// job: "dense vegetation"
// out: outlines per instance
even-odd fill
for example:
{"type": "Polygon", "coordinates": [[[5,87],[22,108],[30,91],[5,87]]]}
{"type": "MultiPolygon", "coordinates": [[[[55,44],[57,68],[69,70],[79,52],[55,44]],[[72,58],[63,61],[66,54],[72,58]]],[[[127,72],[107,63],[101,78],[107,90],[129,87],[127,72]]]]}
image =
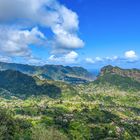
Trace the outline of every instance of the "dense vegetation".
{"type": "Polygon", "coordinates": [[[93,80],[95,77],[89,72],[85,69],[81,67],[73,67],[58,65],[53,65],[35,66],[21,64],[9,63],[0,62],[0,70],[9,70],[19,71],[26,74],[39,76],[41,78],[49,80],[55,80],[64,81],[70,83],[84,83],[93,80]]]}
{"type": "Polygon", "coordinates": [[[58,97],[61,95],[61,89],[55,85],[46,83],[41,85],[37,85],[37,84],[34,78],[32,77],[17,71],[9,70],[5,70],[7,71],[1,71],[0,74],[0,88],[8,90],[8,94],[9,92],[13,95],[15,95],[21,97],[25,97],[33,95],[40,95],[44,94],[48,95],[48,96],[53,98],[58,97]]]}
{"type": "Polygon", "coordinates": [[[101,69],[100,76],[102,76],[106,74],[114,74],[119,75],[123,77],[127,77],[137,81],[140,82],[140,70],[138,69],[123,69],[116,66],[117,67],[114,67],[110,65],[109,65],[107,66],[106,66],[101,69]]]}
{"type": "MultiPolygon", "coordinates": [[[[34,94],[34,90],[30,91],[30,95],[25,98],[21,98],[20,96],[17,96],[6,89],[2,88],[0,90],[1,95],[0,100],[0,140],[67,140],[140,140],[140,97],[139,82],[129,77],[125,77],[117,74],[108,74],[110,73],[99,76],[96,81],[89,83],[77,85],[71,85],[64,83],[56,81],[41,80],[37,77],[32,78],[32,77],[26,75],[21,75],[27,77],[23,84],[30,86],[29,83],[33,83],[37,86],[54,85],[60,89],[61,89],[61,96],[53,98],[47,94],[34,94]]],[[[10,88],[10,81],[15,83],[14,78],[10,78],[8,83],[10,88]]],[[[18,77],[20,81],[19,83],[23,80],[20,73],[18,77]]],[[[1,77],[5,78],[3,72],[1,77]]],[[[5,75],[9,78],[10,73],[8,74],[5,75]]],[[[1,79],[0,83],[4,81],[1,79]]],[[[47,86],[51,89],[51,87],[47,86]]]]}
{"type": "Polygon", "coordinates": [[[106,74],[104,75],[99,77],[94,83],[99,84],[105,85],[107,83],[111,85],[111,86],[115,86],[121,90],[128,91],[133,91],[131,92],[136,91],[140,91],[140,82],[137,81],[133,79],[128,77],[124,77],[116,74],[106,74]]]}

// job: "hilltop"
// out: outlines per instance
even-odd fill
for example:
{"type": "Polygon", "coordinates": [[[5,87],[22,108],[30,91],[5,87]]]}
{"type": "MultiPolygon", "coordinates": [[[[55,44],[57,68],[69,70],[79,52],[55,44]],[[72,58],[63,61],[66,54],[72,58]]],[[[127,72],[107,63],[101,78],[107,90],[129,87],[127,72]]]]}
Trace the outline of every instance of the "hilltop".
{"type": "Polygon", "coordinates": [[[140,70],[138,69],[123,69],[116,66],[114,67],[110,65],[106,66],[101,69],[100,76],[103,76],[107,74],[115,74],[119,75],[123,77],[128,77],[139,82],[140,82],[140,70]]]}
{"type": "Polygon", "coordinates": [[[96,84],[100,84],[104,85],[109,84],[110,86],[114,86],[121,90],[128,91],[140,91],[140,70],[136,69],[122,69],[118,67],[114,67],[109,65],[110,66],[106,66],[102,68],[100,73],[97,78],[94,82],[96,84]]]}

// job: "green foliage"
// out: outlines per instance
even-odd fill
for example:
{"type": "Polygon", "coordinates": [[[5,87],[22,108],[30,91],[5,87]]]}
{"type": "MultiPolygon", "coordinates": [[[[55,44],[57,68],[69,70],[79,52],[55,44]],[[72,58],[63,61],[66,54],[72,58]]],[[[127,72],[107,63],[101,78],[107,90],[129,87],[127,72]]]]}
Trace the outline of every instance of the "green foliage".
{"type": "Polygon", "coordinates": [[[16,125],[11,116],[11,114],[10,116],[8,111],[7,113],[4,109],[0,109],[0,137],[1,139],[5,139],[12,140],[15,134],[16,126],[16,125]]]}
{"type": "Polygon", "coordinates": [[[77,84],[81,83],[85,83],[86,82],[94,79],[94,76],[89,72],[85,69],[81,67],[73,67],[58,65],[51,65],[37,66],[25,65],[21,64],[9,63],[0,62],[0,70],[11,70],[18,71],[31,75],[36,75],[44,79],[52,80],[63,81],[70,83],[77,84]]]}
{"type": "Polygon", "coordinates": [[[37,85],[35,79],[34,81],[33,77],[27,75],[17,71],[7,70],[5,71],[1,71],[0,74],[0,88],[2,88],[7,90],[13,95],[21,97],[27,97],[33,95],[40,95],[44,94],[47,95],[52,98],[56,98],[61,96],[61,89],[58,87],[52,84],[48,84],[46,83],[42,85],[37,85]]]}
{"type": "Polygon", "coordinates": [[[83,122],[79,122],[77,119],[77,121],[73,121],[71,122],[69,127],[70,137],[72,140],[80,140],[84,139],[85,140],[89,140],[90,136],[90,130],[88,126],[83,122]]]}
{"type": "MultiPolygon", "coordinates": [[[[129,77],[125,77],[121,75],[109,73],[112,68],[112,67],[95,81],[90,83],[77,85],[70,85],[62,82],[56,81],[51,81],[41,80],[37,77],[33,78],[27,75],[25,75],[19,72],[10,71],[0,72],[0,83],[1,87],[0,94],[0,106],[2,107],[0,110],[0,140],[140,140],[140,124],[139,126],[140,119],[139,115],[140,113],[140,89],[139,82],[129,77]],[[61,96],[58,91],[54,88],[54,86],[61,90],[61,96]],[[27,97],[25,98],[18,98],[18,94],[27,97]],[[12,94],[10,91],[13,91],[17,94],[12,94]],[[17,79],[16,74],[19,74],[17,79]],[[3,89],[4,87],[8,90],[3,89]],[[28,93],[25,91],[29,91],[28,93]]],[[[63,69],[64,74],[68,72],[63,69]]]]}
{"type": "Polygon", "coordinates": [[[40,125],[33,127],[32,130],[32,140],[68,140],[68,139],[63,133],[59,131],[55,128],[51,127],[53,128],[48,128],[47,130],[44,126],[40,125]]]}
{"type": "Polygon", "coordinates": [[[101,76],[93,83],[98,84],[106,85],[106,83],[108,83],[112,86],[115,86],[121,90],[133,92],[134,91],[140,91],[140,82],[134,80],[128,77],[124,77],[116,74],[106,74],[102,76],[101,76]]]}
{"type": "Polygon", "coordinates": [[[22,137],[29,137],[30,133],[29,134],[29,129],[31,126],[30,122],[24,121],[25,120],[14,119],[14,118],[9,111],[5,111],[4,109],[0,109],[0,139],[3,140],[12,140],[17,139],[17,140],[22,137]]]}
{"type": "Polygon", "coordinates": [[[122,69],[116,66],[117,67],[114,67],[110,65],[109,65],[107,66],[106,66],[101,69],[100,76],[102,76],[108,74],[115,74],[119,75],[123,77],[128,77],[135,80],[136,81],[140,82],[140,77],[139,79],[140,75],[140,70],[138,69],[122,69]]]}

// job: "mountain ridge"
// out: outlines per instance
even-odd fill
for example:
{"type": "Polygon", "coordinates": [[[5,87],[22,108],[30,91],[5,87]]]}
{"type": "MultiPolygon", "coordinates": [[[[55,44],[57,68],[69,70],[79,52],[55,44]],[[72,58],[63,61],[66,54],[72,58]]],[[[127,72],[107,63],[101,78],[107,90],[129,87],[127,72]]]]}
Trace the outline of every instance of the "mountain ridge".
{"type": "Polygon", "coordinates": [[[115,86],[121,90],[128,91],[140,91],[140,70],[138,69],[122,69],[118,67],[114,67],[110,65],[103,67],[100,72],[100,73],[97,78],[94,82],[96,84],[100,84],[104,85],[108,83],[111,86],[115,86]]]}
{"type": "Polygon", "coordinates": [[[7,70],[7,69],[20,71],[20,72],[31,75],[36,75],[42,78],[51,80],[62,81],[70,83],[75,83],[73,84],[80,83],[85,83],[89,81],[93,81],[95,77],[94,76],[93,74],[89,72],[85,69],[81,67],[78,67],[74,66],[74,67],[59,65],[47,65],[39,66],[22,64],[10,63],[0,62],[0,70],[7,70]]]}
{"type": "Polygon", "coordinates": [[[103,67],[101,70],[99,75],[102,76],[108,73],[113,74],[117,74],[121,76],[126,77],[132,78],[137,81],[140,82],[140,69],[132,68],[134,69],[123,69],[119,67],[115,66],[114,67],[110,65],[103,67]]]}
{"type": "Polygon", "coordinates": [[[52,98],[55,98],[61,96],[61,89],[53,84],[46,83],[41,85],[37,84],[36,80],[33,77],[26,74],[22,73],[18,71],[10,70],[6,70],[4,71],[0,71],[0,88],[3,89],[7,90],[12,96],[27,97],[34,95],[46,95],[52,98]]]}

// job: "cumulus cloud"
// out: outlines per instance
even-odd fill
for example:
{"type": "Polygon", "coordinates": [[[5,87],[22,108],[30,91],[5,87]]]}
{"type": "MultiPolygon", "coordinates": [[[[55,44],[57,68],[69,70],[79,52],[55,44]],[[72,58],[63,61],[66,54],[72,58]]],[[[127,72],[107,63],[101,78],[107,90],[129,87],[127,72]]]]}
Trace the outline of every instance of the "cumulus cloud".
{"type": "Polygon", "coordinates": [[[126,51],[125,53],[125,57],[129,59],[133,59],[137,58],[137,55],[135,51],[131,50],[130,51],[126,51]]]}
{"type": "Polygon", "coordinates": [[[96,61],[91,58],[87,58],[85,59],[87,63],[89,63],[94,64],[95,62],[96,61]]]}
{"type": "Polygon", "coordinates": [[[112,61],[120,60],[119,59],[119,57],[118,56],[115,56],[111,57],[105,57],[105,60],[112,61]]]}
{"type": "Polygon", "coordinates": [[[72,51],[68,53],[63,55],[64,56],[61,56],[51,55],[48,60],[50,62],[58,63],[61,64],[59,63],[64,64],[64,63],[67,64],[71,63],[69,64],[77,63],[78,55],[79,57],[78,53],[74,52],[76,51],[72,51]]]}
{"type": "Polygon", "coordinates": [[[139,61],[140,60],[138,56],[134,50],[129,50],[131,51],[127,51],[125,52],[123,57],[119,56],[114,56],[108,57],[110,56],[104,57],[99,57],[91,58],[87,58],[86,57],[85,62],[90,64],[99,63],[104,63],[104,64],[108,63],[106,64],[111,63],[134,63],[139,61]]]}
{"type": "Polygon", "coordinates": [[[125,58],[124,58],[127,63],[135,63],[139,61],[140,59],[136,52],[133,50],[129,50],[131,51],[126,51],[124,54],[125,58]]]}
{"type": "Polygon", "coordinates": [[[109,57],[99,57],[91,58],[87,58],[86,57],[85,62],[89,64],[101,63],[105,63],[116,62],[122,60],[117,56],[113,56],[109,57]]]}
{"type": "Polygon", "coordinates": [[[45,37],[45,35],[37,28],[33,28],[33,27],[38,25],[43,27],[47,29],[50,28],[53,34],[53,36],[51,40],[51,45],[53,50],[52,53],[61,53],[62,51],[66,53],[71,53],[75,49],[76,49],[80,48],[84,46],[84,42],[79,38],[77,32],[79,28],[79,24],[78,15],[74,12],[58,2],[57,0],[27,0],[29,1],[21,0],[11,0],[13,1],[5,0],[0,0],[0,23],[6,24],[10,22],[12,24],[7,29],[3,29],[2,25],[1,24],[0,33],[0,50],[4,52],[12,55],[21,56],[26,56],[31,55],[31,50],[29,49],[29,45],[32,44],[36,45],[36,44],[40,43],[40,45],[45,37]],[[18,27],[20,28],[16,29],[18,28],[10,28],[11,26],[18,27]],[[28,28],[32,28],[32,30],[27,30],[28,28]]]}
{"type": "Polygon", "coordinates": [[[96,57],[95,60],[95,61],[100,62],[104,60],[100,57],[96,57]]]}
{"type": "Polygon", "coordinates": [[[26,57],[31,55],[31,50],[29,49],[29,45],[40,45],[44,42],[45,38],[44,34],[39,31],[38,28],[33,28],[33,29],[29,31],[30,30],[23,30],[13,29],[10,27],[0,27],[0,51],[4,53],[9,56],[22,56],[26,57]]]}
{"type": "Polygon", "coordinates": [[[84,46],[84,42],[80,39],[79,39],[77,35],[73,33],[69,33],[69,32],[58,29],[60,31],[55,31],[56,36],[55,37],[55,48],[58,49],[60,49],[58,47],[62,48],[63,49],[75,49],[80,48],[84,46]]]}
{"type": "Polygon", "coordinates": [[[87,58],[84,60],[88,63],[95,64],[93,63],[102,62],[104,61],[104,58],[99,57],[96,57],[94,58],[87,58]]]}

